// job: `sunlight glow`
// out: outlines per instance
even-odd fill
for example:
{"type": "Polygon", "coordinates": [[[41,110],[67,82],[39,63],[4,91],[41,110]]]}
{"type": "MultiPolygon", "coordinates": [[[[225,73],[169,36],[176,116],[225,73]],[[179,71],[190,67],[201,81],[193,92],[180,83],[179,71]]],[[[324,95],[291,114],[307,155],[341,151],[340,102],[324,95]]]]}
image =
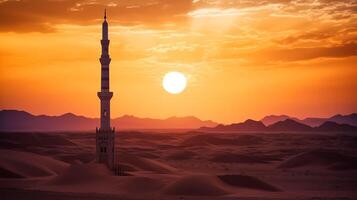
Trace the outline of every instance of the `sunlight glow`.
{"type": "Polygon", "coordinates": [[[173,71],[168,73],[164,76],[162,84],[163,84],[163,88],[168,92],[172,94],[178,94],[180,93],[186,88],[187,80],[184,74],[182,73],[173,71]]]}

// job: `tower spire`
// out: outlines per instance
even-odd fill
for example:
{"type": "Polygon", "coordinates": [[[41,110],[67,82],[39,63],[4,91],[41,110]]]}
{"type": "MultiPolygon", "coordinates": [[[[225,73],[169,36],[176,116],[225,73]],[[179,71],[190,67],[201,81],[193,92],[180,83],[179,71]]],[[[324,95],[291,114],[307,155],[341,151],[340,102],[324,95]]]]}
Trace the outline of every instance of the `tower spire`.
{"type": "Polygon", "coordinates": [[[97,162],[101,163],[105,163],[112,170],[114,166],[114,146],[115,130],[110,125],[110,101],[113,95],[113,92],[110,92],[109,83],[109,72],[111,59],[109,55],[109,45],[110,41],[108,37],[108,23],[106,20],[106,8],[104,11],[104,21],[102,24],[102,41],[101,39],[102,53],[100,58],[101,68],[101,90],[97,94],[100,100],[100,127],[97,131],[96,136],[96,154],[97,162]]]}
{"type": "Polygon", "coordinates": [[[106,11],[106,7],[104,10],[104,20],[102,24],[102,38],[103,40],[107,40],[108,38],[108,23],[106,19],[107,18],[106,11]]]}

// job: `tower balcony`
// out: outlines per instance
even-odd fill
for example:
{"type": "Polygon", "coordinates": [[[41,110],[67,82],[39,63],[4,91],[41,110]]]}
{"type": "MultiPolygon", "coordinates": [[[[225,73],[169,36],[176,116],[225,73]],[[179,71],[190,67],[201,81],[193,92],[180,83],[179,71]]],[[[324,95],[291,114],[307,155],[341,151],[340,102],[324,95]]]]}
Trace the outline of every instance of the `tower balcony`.
{"type": "Polygon", "coordinates": [[[109,55],[102,55],[99,60],[101,61],[99,62],[103,65],[109,65],[111,61],[111,57],[110,59],[109,55]]]}
{"type": "Polygon", "coordinates": [[[113,96],[113,92],[98,92],[97,95],[100,99],[101,100],[110,100],[113,96]]]}

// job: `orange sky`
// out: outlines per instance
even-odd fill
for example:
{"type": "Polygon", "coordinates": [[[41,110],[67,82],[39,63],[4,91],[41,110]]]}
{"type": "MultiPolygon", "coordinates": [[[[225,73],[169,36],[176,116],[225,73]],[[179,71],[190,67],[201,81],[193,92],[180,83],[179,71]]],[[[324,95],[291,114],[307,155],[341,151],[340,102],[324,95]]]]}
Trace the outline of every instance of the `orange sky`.
{"type": "Polygon", "coordinates": [[[1,109],[14,109],[25,110],[34,114],[58,115],[68,112],[94,117],[99,116],[99,100],[95,93],[100,89],[100,43],[103,8],[108,8],[111,64],[111,90],[115,93],[112,102],[112,118],[127,114],[143,117],[164,118],[171,116],[193,115],[203,119],[209,119],[226,123],[241,121],[247,118],[259,119],[268,114],[286,114],[299,117],[314,116],[328,116],[338,113],[345,114],[357,112],[357,23],[356,1],[351,0],[313,0],[309,1],[289,0],[133,0],[113,0],[109,1],[89,0],[0,0],[0,99],[1,109]],[[188,85],[185,91],[178,95],[169,94],[162,89],[161,82],[164,74],[172,70],[184,72],[188,78],[188,85]]]}

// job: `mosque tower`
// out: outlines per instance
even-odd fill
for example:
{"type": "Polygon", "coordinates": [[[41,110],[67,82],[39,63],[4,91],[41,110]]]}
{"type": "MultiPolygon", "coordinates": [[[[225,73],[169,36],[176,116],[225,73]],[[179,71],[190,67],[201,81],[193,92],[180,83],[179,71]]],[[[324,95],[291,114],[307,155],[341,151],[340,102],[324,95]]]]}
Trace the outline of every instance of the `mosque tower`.
{"type": "Polygon", "coordinates": [[[114,93],[109,91],[109,66],[111,59],[109,56],[109,45],[110,41],[108,38],[108,24],[106,18],[106,9],[104,15],[104,21],[102,25],[102,39],[101,41],[102,51],[100,59],[101,67],[101,91],[97,93],[100,100],[100,128],[96,130],[96,161],[99,163],[103,163],[107,165],[112,170],[114,166],[114,158],[115,146],[114,148],[115,140],[115,129],[110,126],[110,101],[114,93]]]}

